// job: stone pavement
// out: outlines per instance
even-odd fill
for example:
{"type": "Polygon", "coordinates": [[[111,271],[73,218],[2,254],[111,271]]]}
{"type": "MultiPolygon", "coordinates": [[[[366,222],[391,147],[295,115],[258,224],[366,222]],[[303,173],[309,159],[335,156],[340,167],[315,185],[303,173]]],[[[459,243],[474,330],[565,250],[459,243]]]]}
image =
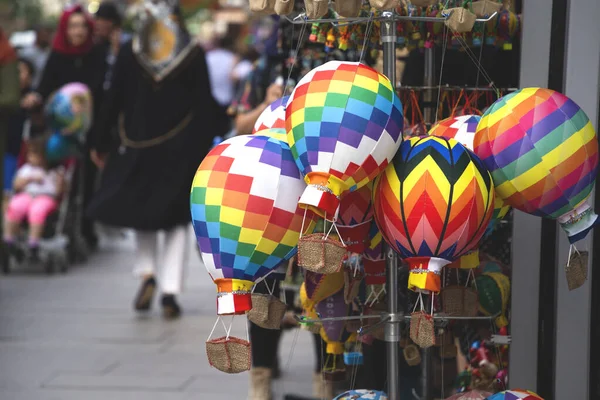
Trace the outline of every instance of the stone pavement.
{"type": "MultiPolygon", "coordinates": [[[[180,298],[184,313],[182,320],[171,322],[163,321],[156,306],[148,317],[138,317],[132,312],[131,305],[138,283],[132,278],[130,270],[134,261],[133,242],[130,238],[105,242],[100,250],[85,265],[75,266],[65,275],[46,276],[42,271],[17,271],[10,275],[0,277],[0,400],[177,400],[202,399],[245,400],[247,393],[248,374],[228,375],[211,368],[207,362],[204,344],[216,319],[214,286],[200,262],[195,248],[191,245],[186,294],[180,298]]],[[[311,337],[304,331],[294,330],[285,334],[280,353],[283,375],[274,385],[277,399],[282,399],[282,393],[310,394],[313,363],[311,337]]],[[[238,317],[233,332],[245,336],[244,318],[238,317]]]]}

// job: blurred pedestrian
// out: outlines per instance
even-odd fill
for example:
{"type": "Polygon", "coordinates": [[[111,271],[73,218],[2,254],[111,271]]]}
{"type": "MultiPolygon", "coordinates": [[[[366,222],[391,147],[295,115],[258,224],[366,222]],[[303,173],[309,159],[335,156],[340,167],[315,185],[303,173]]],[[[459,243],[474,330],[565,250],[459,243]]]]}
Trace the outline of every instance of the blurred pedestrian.
{"type": "Polygon", "coordinates": [[[130,35],[123,32],[122,27],[122,17],[118,7],[114,2],[106,1],[101,3],[97,11],[94,15],[95,23],[94,40],[98,45],[103,46],[106,52],[106,59],[107,67],[106,76],[103,86],[104,90],[108,90],[112,76],[112,72],[116,59],[120,47],[130,39],[130,35]]]}
{"type": "MultiPolygon", "coordinates": [[[[17,54],[10,44],[2,28],[0,26],[0,156],[4,159],[5,148],[8,134],[8,125],[10,116],[18,109],[20,97],[20,92],[18,75],[17,54]]],[[[4,181],[4,161],[0,165],[0,179],[4,181]]],[[[0,230],[3,225],[2,221],[0,221],[0,230]]],[[[4,251],[3,246],[0,251],[4,251]]]]}
{"type": "MultiPolygon", "coordinates": [[[[28,113],[25,108],[20,107],[8,117],[8,126],[6,140],[6,147],[4,157],[4,200],[12,194],[13,184],[13,179],[17,169],[19,156],[21,152],[24,131],[28,113]]],[[[33,77],[35,76],[35,67],[29,60],[20,58],[18,62],[19,83],[21,98],[27,96],[32,90],[33,77]]]]}
{"type": "Polygon", "coordinates": [[[210,80],[212,93],[219,104],[226,110],[232,102],[234,94],[234,84],[232,77],[234,66],[238,62],[238,58],[234,51],[237,33],[239,33],[229,28],[226,34],[221,37],[214,38],[214,45],[206,54],[206,58],[210,80]]]}
{"type": "Polygon", "coordinates": [[[92,156],[98,166],[103,169],[100,187],[88,209],[89,215],[107,225],[136,229],[137,249],[134,274],[143,281],[134,302],[134,309],[139,312],[149,311],[158,283],[155,275],[158,268],[162,267],[161,280],[163,317],[176,318],[182,312],[176,298],[182,291],[190,222],[189,207],[190,186],[198,166],[210,148],[214,136],[225,134],[228,128],[226,116],[211,94],[205,55],[200,46],[192,40],[183,23],[179,9],[170,1],[148,1],[144,5],[139,26],[131,42],[123,46],[118,55],[111,84],[102,112],[93,130],[96,136],[92,156]],[[160,230],[165,232],[164,257],[159,260],[157,240],[160,230]],[[110,134],[112,126],[117,126],[117,138],[110,134]]]}
{"type": "MultiPolygon", "coordinates": [[[[102,101],[102,88],[106,71],[106,54],[102,46],[94,46],[92,35],[94,31],[94,22],[79,4],[66,9],[61,16],[56,34],[52,46],[52,50],[45,67],[41,81],[35,92],[30,94],[24,98],[23,103],[24,107],[31,108],[41,105],[54,92],[66,84],[73,82],[83,83],[88,86],[92,94],[94,102],[94,118],[97,117],[97,112],[102,101]]],[[[83,167],[78,170],[78,182],[84,185],[83,190],[83,201],[84,205],[88,204],[94,189],[96,167],[86,155],[83,161],[83,167]]],[[[93,250],[98,246],[98,240],[93,221],[88,218],[82,218],[81,233],[88,247],[93,250]]]]}
{"type": "Polygon", "coordinates": [[[23,48],[19,51],[19,56],[27,60],[33,64],[35,72],[32,83],[32,88],[37,88],[41,80],[42,74],[51,51],[51,44],[53,31],[49,26],[41,25],[36,28],[36,42],[31,46],[23,48]]]}

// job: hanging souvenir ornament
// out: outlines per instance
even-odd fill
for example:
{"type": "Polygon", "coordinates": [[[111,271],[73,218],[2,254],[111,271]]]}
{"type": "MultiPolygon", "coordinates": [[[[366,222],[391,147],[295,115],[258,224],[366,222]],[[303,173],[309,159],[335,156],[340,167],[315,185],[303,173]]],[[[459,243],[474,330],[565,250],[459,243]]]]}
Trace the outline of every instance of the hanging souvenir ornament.
{"type": "Polygon", "coordinates": [[[312,70],[298,84],[290,97],[286,111],[286,128],[292,153],[308,185],[300,200],[301,207],[310,208],[329,220],[335,220],[341,198],[345,193],[356,190],[370,182],[385,168],[396,152],[402,140],[403,117],[401,103],[390,81],[383,75],[371,68],[359,63],[331,61],[312,70]]]}
{"type": "Polygon", "coordinates": [[[529,214],[558,220],[572,244],[584,238],[598,222],[598,217],[593,211],[589,203],[598,170],[598,142],[595,130],[584,111],[569,98],[553,90],[538,88],[525,88],[501,98],[486,111],[479,125],[474,141],[474,150],[491,172],[498,194],[507,204],[529,214]]]}
{"type": "Polygon", "coordinates": [[[386,291],[386,262],[383,247],[383,241],[382,234],[373,220],[369,234],[369,240],[368,245],[363,254],[362,260],[365,274],[364,278],[366,286],[366,299],[365,304],[370,307],[379,302],[383,301],[386,291]]]}
{"type": "Polygon", "coordinates": [[[544,400],[542,397],[531,391],[520,389],[513,389],[494,394],[485,400],[544,400]]]}
{"type": "Polygon", "coordinates": [[[498,37],[500,38],[503,44],[503,50],[512,50],[512,41],[517,34],[520,28],[519,24],[520,20],[518,18],[515,13],[507,9],[500,11],[496,20],[496,28],[498,37]]]}
{"type": "Polygon", "coordinates": [[[493,213],[494,189],[490,174],[476,156],[455,140],[430,136],[421,138],[413,138],[403,144],[393,161],[376,182],[374,191],[375,217],[378,226],[389,245],[404,258],[410,267],[409,288],[418,291],[428,291],[436,293],[440,291],[440,274],[443,267],[469,251],[478,244],[493,213]]]}
{"type": "Polygon", "coordinates": [[[370,182],[368,184],[353,192],[348,193],[342,197],[337,222],[335,223],[340,235],[346,246],[348,251],[352,253],[363,253],[367,241],[373,218],[372,193],[374,183],[370,182]]]}
{"type": "Polygon", "coordinates": [[[326,356],[322,370],[323,378],[329,381],[340,381],[346,379],[346,368],[343,360],[344,348],[344,343],[349,339],[351,334],[346,328],[346,321],[341,318],[351,315],[352,307],[345,302],[343,289],[342,290],[318,303],[315,308],[321,320],[322,327],[320,333],[322,338],[326,343],[326,356]],[[325,319],[335,319],[329,321],[325,319]]]}
{"type": "MultiPolygon", "coordinates": [[[[285,142],[265,136],[249,135],[234,137],[218,145],[208,154],[199,167],[192,184],[191,199],[192,221],[205,266],[217,286],[217,314],[222,315],[243,314],[251,309],[250,293],[255,281],[265,276],[294,255],[305,213],[297,205],[297,200],[306,186],[302,180],[285,142]]],[[[303,227],[307,230],[312,220],[308,214],[308,223],[303,227]]]]}
{"type": "Polygon", "coordinates": [[[488,396],[492,395],[492,393],[483,391],[475,390],[471,391],[458,393],[447,398],[445,399],[448,400],[483,400],[487,398],[488,396]]]}
{"type": "Polygon", "coordinates": [[[285,109],[289,96],[284,96],[270,104],[259,116],[255,124],[252,132],[253,134],[266,129],[280,129],[285,134],[285,109]]]}
{"type": "Polygon", "coordinates": [[[387,396],[384,392],[369,390],[365,390],[361,389],[359,390],[351,390],[343,393],[334,398],[334,400],[378,400],[388,400],[387,396]]]}

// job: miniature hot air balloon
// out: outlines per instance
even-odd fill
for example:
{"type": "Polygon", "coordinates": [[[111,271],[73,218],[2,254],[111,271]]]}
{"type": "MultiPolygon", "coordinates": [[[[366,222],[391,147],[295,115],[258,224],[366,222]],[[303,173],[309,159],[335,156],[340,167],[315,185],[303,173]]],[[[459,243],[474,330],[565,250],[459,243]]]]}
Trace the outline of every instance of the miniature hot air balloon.
{"type": "Polygon", "coordinates": [[[345,365],[343,361],[344,347],[344,343],[349,339],[351,334],[346,328],[346,322],[342,318],[350,315],[352,307],[346,303],[343,289],[333,295],[328,297],[320,302],[316,306],[316,311],[321,319],[334,318],[339,319],[331,321],[321,320],[322,325],[320,333],[322,338],[326,343],[326,358],[324,363],[322,372],[325,379],[330,380],[341,380],[345,379],[345,365]]]}
{"type": "MultiPolygon", "coordinates": [[[[315,273],[310,271],[305,271],[305,280],[301,286],[300,293],[301,304],[304,312],[300,322],[309,330],[318,333],[320,329],[314,330],[311,328],[315,327],[315,323],[306,321],[316,320],[318,317],[316,313],[316,305],[323,300],[328,297],[343,289],[345,281],[343,272],[339,272],[327,275],[315,273]]],[[[317,326],[320,328],[320,324],[317,326]]]]}
{"type": "Polygon", "coordinates": [[[386,279],[386,262],[383,251],[383,238],[375,222],[372,222],[369,234],[369,243],[363,254],[362,260],[364,268],[364,278],[366,286],[366,304],[370,306],[377,302],[382,301],[386,291],[385,287],[386,279]]]}
{"type": "Polygon", "coordinates": [[[300,206],[310,208],[330,220],[334,220],[339,207],[340,199],[344,194],[361,188],[380,174],[394,156],[402,140],[403,116],[402,105],[389,79],[368,66],[358,63],[331,61],[312,70],[299,82],[289,99],[286,111],[286,129],[292,154],[308,185],[300,200],[300,206]]]}
{"type": "Polygon", "coordinates": [[[494,394],[487,398],[486,400],[544,400],[544,399],[532,391],[520,389],[513,389],[494,394]]]}
{"type": "Polygon", "coordinates": [[[421,138],[413,138],[403,143],[397,155],[375,184],[375,218],[378,226],[389,245],[401,255],[410,266],[409,288],[420,291],[440,292],[440,274],[443,267],[469,251],[478,244],[492,215],[494,200],[494,187],[489,173],[477,157],[454,139],[447,139],[430,136],[421,138]]]}
{"type": "Polygon", "coordinates": [[[284,96],[270,104],[259,116],[254,126],[253,134],[266,129],[281,129],[285,134],[285,110],[289,97],[290,96],[284,96]]]}
{"type": "Polygon", "coordinates": [[[298,207],[297,200],[306,186],[293,160],[288,146],[285,142],[269,137],[257,135],[235,137],[219,144],[211,151],[200,165],[194,178],[191,194],[192,221],[205,266],[217,286],[217,311],[218,315],[242,314],[251,309],[251,291],[255,281],[275,270],[278,265],[294,255],[303,224],[304,211],[298,207]]]}
{"type": "Polygon", "coordinates": [[[370,229],[373,218],[372,196],[373,184],[371,182],[361,188],[353,192],[348,193],[341,199],[338,218],[335,224],[349,252],[361,254],[365,249],[365,244],[368,239],[370,229]]]}
{"type": "Polygon", "coordinates": [[[598,217],[593,211],[588,200],[594,186],[598,170],[598,139],[593,126],[586,114],[577,104],[564,95],[552,90],[540,88],[526,88],[502,97],[491,106],[483,116],[474,140],[474,150],[490,171],[496,186],[496,192],[507,204],[529,214],[558,220],[561,226],[566,232],[571,243],[583,239],[598,221],[598,217]]]}
{"type": "Polygon", "coordinates": [[[92,123],[92,114],[93,106],[91,93],[88,87],[82,83],[69,83],[56,91],[48,100],[45,111],[50,127],[64,135],[85,135],[90,128],[92,123]]]}

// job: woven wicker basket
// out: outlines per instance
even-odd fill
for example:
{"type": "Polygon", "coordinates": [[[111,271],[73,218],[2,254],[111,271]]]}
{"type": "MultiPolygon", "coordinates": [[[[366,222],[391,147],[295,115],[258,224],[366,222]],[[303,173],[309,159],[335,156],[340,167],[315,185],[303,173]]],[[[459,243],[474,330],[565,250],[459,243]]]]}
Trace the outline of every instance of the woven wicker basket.
{"type": "Polygon", "coordinates": [[[410,4],[411,2],[414,6],[421,7],[428,7],[436,4],[440,1],[436,0],[410,0],[410,4]]]}
{"type": "Polygon", "coordinates": [[[473,11],[477,17],[482,18],[487,18],[495,12],[499,12],[502,7],[502,3],[496,1],[490,0],[479,0],[472,3],[472,7],[473,11]]]}
{"type": "Polygon", "coordinates": [[[589,253],[586,251],[579,252],[574,252],[569,261],[568,266],[565,267],[566,276],[569,290],[571,291],[580,287],[586,282],[588,275],[588,263],[589,253]]]}
{"type": "Polygon", "coordinates": [[[275,0],[274,10],[277,15],[287,15],[291,13],[294,9],[294,0],[275,0]]]}
{"type": "Polygon", "coordinates": [[[461,286],[453,285],[444,288],[441,293],[443,309],[446,314],[454,316],[462,316],[473,317],[477,315],[479,305],[478,294],[475,290],[461,286]]]}
{"type": "Polygon", "coordinates": [[[272,296],[265,294],[253,293],[251,297],[252,304],[252,308],[247,314],[248,320],[260,326],[262,323],[266,322],[269,316],[269,303],[272,296]]]}
{"type": "Polygon", "coordinates": [[[462,33],[471,32],[477,18],[475,14],[465,8],[459,7],[447,9],[447,11],[451,13],[445,23],[451,30],[458,33],[462,33]]]}
{"type": "Polygon", "coordinates": [[[330,238],[325,239],[323,234],[314,234],[306,235],[299,239],[298,248],[298,264],[304,268],[310,271],[322,274],[330,274],[341,271],[342,263],[347,251],[344,245],[338,241],[330,238]]]}
{"type": "Polygon", "coordinates": [[[252,12],[260,14],[265,14],[267,15],[275,13],[275,0],[249,0],[249,7],[252,12]]]}
{"type": "Polygon", "coordinates": [[[434,322],[432,316],[423,311],[412,313],[410,324],[410,338],[415,344],[422,348],[427,348],[433,346],[435,343],[434,322]]]}
{"type": "Polygon", "coordinates": [[[409,366],[415,366],[420,364],[422,360],[421,361],[421,357],[420,350],[413,344],[408,344],[403,350],[403,354],[406,361],[409,366]]]}
{"type": "Polygon", "coordinates": [[[206,349],[208,360],[211,366],[223,372],[232,374],[239,373],[250,370],[251,364],[251,352],[250,343],[246,340],[233,337],[222,337],[206,341],[206,349]]]}
{"type": "Polygon", "coordinates": [[[306,14],[309,19],[315,19],[320,18],[327,14],[328,10],[328,0],[304,0],[305,2],[306,14]]]}
{"type": "Polygon", "coordinates": [[[335,11],[342,17],[357,17],[359,14],[362,7],[362,0],[335,0],[334,7],[335,11]]]}
{"type": "Polygon", "coordinates": [[[372,7],[378,10],[384,11],[397,8],[400,5],[401,1],[399,0],[370,0],[369,2],[372,7]]]}

